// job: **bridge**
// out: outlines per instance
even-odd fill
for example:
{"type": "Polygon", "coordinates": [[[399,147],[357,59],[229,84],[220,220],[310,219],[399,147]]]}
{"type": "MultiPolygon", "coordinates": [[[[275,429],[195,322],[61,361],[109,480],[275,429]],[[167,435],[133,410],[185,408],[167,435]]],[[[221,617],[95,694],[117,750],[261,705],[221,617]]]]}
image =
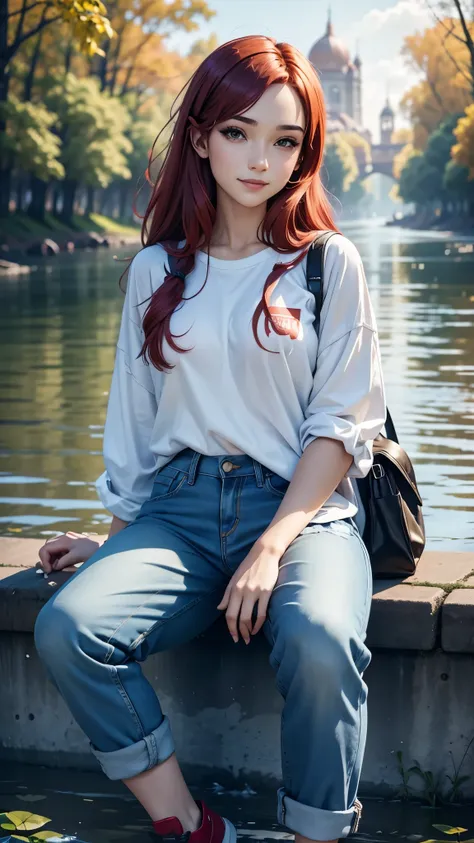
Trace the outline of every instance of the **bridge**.
{"type": "Polygon", "coordinates": [[[360,177],[365,178],[372,174],[379,173],[387,176],[396,181],[393,172],[393,166],[394,158],[405,144],[379,143],[371,146],[371,162],[367,164],[359,165],[360,177]]]}

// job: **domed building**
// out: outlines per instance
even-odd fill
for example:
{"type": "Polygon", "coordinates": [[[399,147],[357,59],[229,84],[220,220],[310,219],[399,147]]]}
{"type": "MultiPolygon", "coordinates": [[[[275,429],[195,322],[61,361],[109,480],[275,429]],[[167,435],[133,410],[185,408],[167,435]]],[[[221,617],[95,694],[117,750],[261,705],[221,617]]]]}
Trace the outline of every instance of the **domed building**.
{"type": "Polygon", "coordinates": [[[329,15],[325,34],[312,47],[309,54],[309,60],[317,72],[323,88],[327,111],[327,126],[328,132],[344,131],[355,131],[371,143],[371,136],[369,131],[363,127],[362,118],[362,62],[357,54],[352,61],[348,49],[344,43],[334,35],[333,26],[329,15]]]}
{"type": "Polygon", "coordinates": [[[370,144],[371,161],[367,162],[363,146],[356,147],[354,151],[361,176],[378,173],[393,178],[393,164],[395,155],[403,148],[403,143],[393,143],[392,139],[395,125],[395,113],[390,104],[388,97],[379,115],[380,142],[375,143],[369,130],[364,127],[362,120],[362,61],[358,54],[352,60],[346,44],[335,36],[329,12],[325,34],[314,44],[309,53],[309,60],[315,69],[322,85],[326,105],[328,134],[339,132],[347,132],[356,133],[370,144]]]}

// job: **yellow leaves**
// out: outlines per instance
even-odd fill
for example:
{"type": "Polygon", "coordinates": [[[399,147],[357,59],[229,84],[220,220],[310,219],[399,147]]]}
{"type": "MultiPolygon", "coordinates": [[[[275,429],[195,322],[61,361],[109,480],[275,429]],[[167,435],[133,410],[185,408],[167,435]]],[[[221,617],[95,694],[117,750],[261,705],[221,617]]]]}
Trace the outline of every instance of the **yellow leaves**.
{"type": "Polygon", "coordinates": [[[459,165],[467,167],[469,171],[469,181],[474,179],[474,104],[472,104],[465,109],[465,116],[460,119],[454,131],[458,143],[453,146],[452,151],[453,160],[459,165]]]}
{"type": "Polygon", "coordinates": [[[20,831],[32,831],[43,827],[47,823],[51,821],[49,818],[23,811],[16,811],[12,812],[7,812],[0,815],[0,819],[7,818],[9,822],[1,822],[0,827],[7,830],[20,831]]]}
{"type": "Polygon", "coordinates": [[[396,129],[392,132],[391,143],[396,144],[408,144],[413,142],[413,132],[412,128],[404,127],[396,129]]]}
{"type": "MultiPolygon", "coordinates": [[[[414,125],[414,144],[416,148],[423,149],[429,135],[447,115],[463,111],[472,99],[472,83],[469,51],[465,42],[466,38],[459,20],[447,18],[422,32],[407,37],[402,52],[409,64],[423,73],[424,78],[407,92],[401,102],[401,106],[414,125]]],[[[470,26],[474,36],[474,22],[470,26]]]]}
{"type": "MultiPolygon", "coordinates": [[[[210,7],[207,0],[133,0],[116,0],[108,6],[99,0],[48,0],[49,18],[56,22],[42,30],[41,52],[37,66],[36,81],[64,74],[65,61],[76,75],[81,77],[100,72],[103,88],[120,98],[128,92],[149,92],[151,96],[164,92],[176,97],[201,61],[217,46],[216,36],[198,40],[185,55],[168,47],[168,39],[174,31],[197,31],[202,20],[209,20],[215,13],[210,7]],[[71,68],[71,46],[73,64],[71,68]]],[[[27,39],[19,48],[15,60],[22,73],[17,76],[26,76],[31,63],[32,42],[27,39]]],[[[42,4],[32,4],[24,24],[25,30],[33,31],[40,22],[42,4]]],[[[20,93],[20,85],[12,78],[12,89],[20,93]]],[[[19,0],[9,0],[14,6],[19,0]]]]}
{"type": "Polygon", "coordinates": [[[335,147],[339,158],[342,163],[344,171],[343,182],[343,191],[347,192],[352,184],[356,180],[359,171],[353,143],[352,144],[344,131],[330,134],[326,143],[335,147]]]}
{"type": "Polygon", "coordinates": [[[420,155],[419,151],[414,149],[413,143],[408,143],[395,155],[393,165],[393,176],[398,182],[402,171],[408,162],[409,159],[415,155],[420,155]]]}
{"type": "Polygon", "coordinates": [[[42,843],[45,841],[61,839],[65,836],[58,832],[52,830],[42,831],[37,831],[52,820],[50,819],[30,812],[18,811],[12,811],[14,812],[0,813],[0,828],[15,832],[22,831],[35,832],[32,836],[27,837],[17,834],[11,834],[10,839],[15,840],[26,841],[26,843],[42,843]]]}
{"type": "Polygon", "coordinates": [[[101,0],[53,0],[52,4],[66,22],[70,24],[78,45],[82,52],[90,56],[96,55],[106,55],[98,44],[105,37],[112,39],[115,33],[107,16],[107,10],[101,0]]]}

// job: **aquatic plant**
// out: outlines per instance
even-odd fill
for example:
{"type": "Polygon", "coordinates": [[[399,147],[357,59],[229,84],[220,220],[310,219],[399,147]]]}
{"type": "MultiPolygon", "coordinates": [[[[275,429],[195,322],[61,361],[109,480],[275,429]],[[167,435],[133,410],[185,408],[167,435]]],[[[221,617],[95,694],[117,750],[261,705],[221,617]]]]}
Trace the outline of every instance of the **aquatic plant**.
{"type": "Polygon", "coordinates": [[[430,770],[424,770],[416,759],[412,766],[407,769],[404,764],[402,751],[396,751],[397,768],[402,781],[397,794],[403,799],[418,798],[425,799],[431,807],[435,807],[439,804],[447,804],[452,803],[461,798],[461,786],[471,779],[470,775],[461,775],[461,771],[469,751],[474,741],[474,737],[469,741],[458,767],[455,763],[452,752],[449,753],[453,767],[453,775],[445,774],[444,778],[448,779],[450,786],[447,790],[443,790],[442,778],[440,774],[436,775],[430,770]],[[414,774],[422,780],[424,786],[422,791],[412,789],[408,782],[414,774]]]}

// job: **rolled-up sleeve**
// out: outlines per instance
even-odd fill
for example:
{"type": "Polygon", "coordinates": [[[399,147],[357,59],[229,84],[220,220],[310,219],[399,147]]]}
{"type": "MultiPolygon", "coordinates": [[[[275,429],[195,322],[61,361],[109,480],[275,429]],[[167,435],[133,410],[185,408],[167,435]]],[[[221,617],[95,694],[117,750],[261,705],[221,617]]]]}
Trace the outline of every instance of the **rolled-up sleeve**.
{"type": "Polygon", "coordinates": [[[95,483],[98,494],[105,508],[122,520],[129,522],[134,520],[144,502],[150,496],[155,470],[156,456],[151,449],[151,440],[157,413],[156,382],[152,378],[151,368],[139,354],[144,338],[141,320],[137,305],[140,300],[137,289],[137,257],[130,268],[109,395],[103,441],[103,455],[105,470],[95,483]]]}
{"type": "Polygon", "coordinates": [[[373,440],[384,426],[386,417],[386,404],[377,328],[360,256],[354,246],[342,236],[337,236],[333,247],[329,246],[325,267],[325,299],[322,310],[316,370],[311,391],[300,430],[300,443],[302,452],[315,438],[326,437],[340,441],[354,460],[344,476],[362,478],[367,475],[373,462],[373,440]]]}

